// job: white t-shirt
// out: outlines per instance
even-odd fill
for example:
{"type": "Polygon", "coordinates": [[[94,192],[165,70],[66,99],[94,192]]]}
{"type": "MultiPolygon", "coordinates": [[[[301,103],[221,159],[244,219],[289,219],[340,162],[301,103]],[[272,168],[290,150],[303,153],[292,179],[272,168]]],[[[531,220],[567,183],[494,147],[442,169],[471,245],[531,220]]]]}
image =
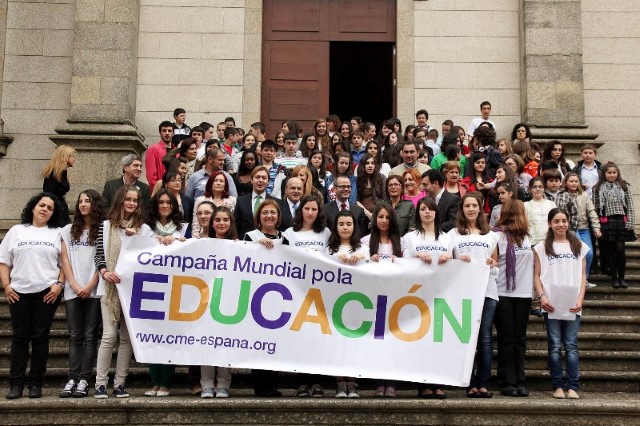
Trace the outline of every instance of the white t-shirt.
{"type": "MultiPolygon", "coordinates": [[[[70,265],[75,279],[79,286],[83,288],[90,282],[96,272],[94,260],[96,249],[95,241],[91,246],[88,241],[89,230],[84,230],[81,235],[78,241],[73,241],[70,234],[72,225],[68,223],[61,231],[62,239],[66,246],[70,265]]],[[[65,276],[65,283],[64,296],[65,300],[70,300],[78,297],[71,287],[67,278],[65,276]]],[[[98,286],[95,286],[90,296],[92,298],[99,297],[103,294],[98,294],[98,286]]]]}
{"type": "Polygon", "coordinates": [[[361,254],[363,257],[363,259],[369,259],[370,255],[369,254],[369,247],[363,244],[356,250],[352,251],[351,245],[340,245],[337,252],[331,253],[330,254],[328,246],[324,253],[330,256],[336,257],[343,254],[350,256],[356,254],[361,254]]]}
{"type": "Polygon", "coordinates": [[[428,253],[436,263],[440,256],[448,253],[452,256],[453,246],[451,237],[445,233],[441,233],[436,241],[435,236],[422,234],[418,231],[411,231],[404,236],[407,247],[407,257],[415,257],[419,253],[428,253]]]}
{"type": "Polygon", "coordinates": [[[467,133],[469,136],[473,136],[474,131],[477,129],[480,124],[486,121],[487,122],[491,123],[493,126],[494,130],[497,135],[497,129],[494,122],[491,120],[485,120],[481,117],[475,117],[471,122],[468,128],[467,133]]]}
{"type": "Polygon", "coordinates": [[[521,247],[514,243],[514,247],[516,260],[515,268],[516,278],[516,287],[513,291],[507,290],[506,267],[507,238],[505,233],[498,231],[499,239],[498,244],[499,256],[498,260],[499,274],[496,282],[499,296],[504,297],[531,298],[533,290],[533,272],[534,264],[532,247],[529,238],[525,236],[521,247]]]}
{"type": "Polygon", "coordinates": [[[4,263],[11,268],[10,276],[12,289],[19,293],[36,293],[44,290],[49,287],[58,279],[60,270],[59,265],[59,259],[61,251],[61,245],[60,228],[37,227],[31,225],[19,224],[10,228],[0,245],[0,263],[4,263]]]}
{"type": "MultiPolygon", "coordinates": [[[[553,301],[553,289],[554,285],[573,286],[580,287],[582,278],[582,262],[589,250],[588,246],[582,241],[581,246],[580,254],[576,257],[571,251],[569,242],[558,243],[554,241],[553,246],[556,256],[547,256],[545,250],[544,243],[537,244],[534,249],[537,254],[540,261],[541,268],[540,277],[544,290],[549,300],[553,301]]],[[[578,315],[582,314],[579,311],[578,315]]]]}
{"type": "MultiPolygon", "coordinates": [[[[381,261],[392,261],[393,251],[393,247],[390,241],[386,244],[380,243],[378,247],[378,251],[377,253],[381,261]]],[[[407,245],[403,236],[400,241],[401,247],[402,257],[406,257],[407,253],[407,245]]],[[[361,239],[361,243],[365,246],[370,247],[370,241],[371,235],[367,235],[361,239]]]]}
{"type": "Polygon", "coordinates": [[[292,226],[284,231],[283,235],[288,240],[290,247],[303,248],[307,248],[322,252],[325,251],[331,232],[326,226],[321,232],[317,233],[312,230],[308,231],[294,231],[292,226]]]}
{"type": "MultiPolygon", "coordinates": [[[[455,227],[447,233],[452,237],[454,247],[453,252],[454,258],[459,258],[464,255],[468,255],[473,260],[485,263],[487,259],[491,257],[497,245],[499,237],[495,232],[491,231],[484,235],[477,234],[465,235],[460,235],[455,227]]],[[[496,281],[499,268],[491,268],[485,296],[498,301],[498,295],[496,281]]]]}

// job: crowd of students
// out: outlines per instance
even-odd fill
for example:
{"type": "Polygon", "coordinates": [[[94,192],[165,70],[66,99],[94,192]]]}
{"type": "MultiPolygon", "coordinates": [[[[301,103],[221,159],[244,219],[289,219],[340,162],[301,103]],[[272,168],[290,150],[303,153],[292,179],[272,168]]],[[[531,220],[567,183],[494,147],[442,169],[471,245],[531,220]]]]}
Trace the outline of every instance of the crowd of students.
{"type": "MultiPolygon", "coordinates": [[[[611,275],[613,288],[626,288],[624,242],[634,240],[635,211],[629,188],[615,163],[598,164],[596,146],[584,145],[577,166],[565,158],[561,141],[550,141],[541,153],[526,123],[515,125],[511,140],[497,140],[489,102],[481,103],[482,116],[472,122],[468,132],[446,119],[441,134],[429,126],[426,110],[416,112],[416,125],[407,126],[402,134],[399,119],[385,120],[376,134],[376,126],[357,117],[342,122],[335,116],[319,119],[307,133],[294,121],[284,121],[282,130],[268,140],[263,123],[254,123],[247,134],[230,117],[216,127],[206,122],[190,129],[183,109],[175,110],[176,123],[162,122],[159,127],[160,141],[149,148],[145,158],[148,185],[141,181],[142,158],[131,153],[122,159],[122,176],[106,183],[102,195],[88,188],[78,195],[71,224],[64,196],[69,190],[67,170],[76,160],[75,150],[60,145],[43,172],[43,192],[31,198],[22,212],[21,223],[11,228],[0,245],[0,280],[9,304],[13,328],[8,399],[20,398],[28,385],[30,398],[40,398],[47,361],[49,334],[54,314],[63,296],[69,327],[69,375],[60,397],[87,397],[94,366],[96,370],[94,398],[108,398],[108,374],[113,351],[119,340],[112,395],[128,398],[125,385],[133,350],[117,293],[121,278],[114,272],[123,240],[133,235],[154,236],[160,245],[179,244],[189,238],[216,238],[251,241],[272,248],[279,244],[316,249],[349,265],[366,264],[362,261],[392,262],[399,257],[416,257],[429,264],[442,264],[452,259],[487,263],[491,269],[483,307],[473,371],[466,394],[470,398],[491,398],[492,328],[496,325],[498,354],[497,380],[501,395],[528,397],[525,373],[526,333],[530,311],[544,316],[549,345],[549,365],[555,398],[578,398],[579,375],[577,338],[581,311],[593,259],[595,237],[602,249],[601,268],[611,275]],[[566,383],[563,379],[561,348],[566,354],[566,383]],[[26,374],[29,344],[32,348],[30,372],[26,374]],[[572,295],[570,306],[565,306],[566,294],[572,295]],[[538,298],[540,309],[531,303],[538,298]]],[[[193,366],[188,370],[192,393],[207,398],[230,396],[231,372],[225,367],[193,366]]],[[[152,387],[145,396],[169,396],[175,365],[149,365],[152,387]]],[[[277,372],[252,370],[256,396],[279,396],[277,372]]],[[[324,397],[318,376],[299,375],[298,397],[324,397]]],[[[336,377],[336,398],[358,398],[357,383],[353,377],[336,377]]],[[[421,384],[417,391],[420,398],[447,398],[441,384],[421,384]]],[[[394,381],[379,381],[375,390],[375,397],[396,397],[394,381]]]]}

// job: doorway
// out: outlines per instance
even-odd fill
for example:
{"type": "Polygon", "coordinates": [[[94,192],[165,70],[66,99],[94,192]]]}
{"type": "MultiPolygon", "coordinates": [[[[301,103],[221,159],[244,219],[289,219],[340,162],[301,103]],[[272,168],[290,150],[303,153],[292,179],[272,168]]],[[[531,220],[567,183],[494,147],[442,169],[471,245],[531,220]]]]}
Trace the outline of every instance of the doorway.
{"type": "Polygon", "coordinates": [[[394,43],[382,42],[330,42],[329,110],[331,114],[337,114],[344,122],[354,116],[360,116],[365,121],[375,123],[377,130],[384,120],[393,117],[394,105],[393,92],[394,63],[393,54],[394,43]]]}

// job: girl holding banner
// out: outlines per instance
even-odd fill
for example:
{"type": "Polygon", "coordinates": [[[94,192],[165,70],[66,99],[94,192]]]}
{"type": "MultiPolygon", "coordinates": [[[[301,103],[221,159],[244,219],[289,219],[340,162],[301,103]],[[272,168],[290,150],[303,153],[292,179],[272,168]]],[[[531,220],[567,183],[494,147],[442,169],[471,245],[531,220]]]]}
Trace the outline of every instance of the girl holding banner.
{"type": "MultiPolygon", "coordinates": [[[[350,210],[339,211],[336,217],[334,223],[333,231],[328,243],[326,253],[337,258],[343,263],[347,265],[355,265],[361,260],[368,258],[368,248],[361,243],[356,225],[356,220],[354,215],[350,210]]],[[[359,398],[355,377],[346,377],[340,376],[336,378],[336,398],[359,398]]]]}
{"type": "MultiPolygon", "coordinates": [[[[186,229],[186,225],[182,223],[183,216],[180,212],[177,199],[168,189],[163,188],[153,196],[150,205],[148,224],[161,245],[169,245],[176,241],[185,241],[184,232],[186,229]]],[[[163,397],[171,395],[169,390],[175,371],[175,364],[150,364],[149,369],[152,384],[152,388],[144,393],[147,396],[154,396],[163,397]]]]}
{"type": "Polygon", "coordinates": [[[549,230],[543,244],[537,244],[534,249],[535,255],[534,278],[535,289],[541,301],[548,338],[549,365],[552,385],[555,390],[553,397],[559,399],[578,399],[579,375],[579,356],[577,338],[580,325],[581,310],[586,288],[586,257],[589,247],[569,231],[569,220],[567,212],[555,207],[549,213],[548,218],[549,230]],[[561,350],[563,345],[565,350],[567,384],[568,391],[565,397],[563,382],[563,374],[561,350]]]}
{"type": "Polygon", "coordinates": [[[103,326],[103,333],[98,353],[96,371],[97,371],[94,397],[98,399],[104,399],[108,398],[106,387],[108,383],[108,373],[114,347],[119,335],[120,343],[117,354],[116,374],[114,380],[113,395],[120,399],[130,397],[124,387],[133,351],[126,323],[123,317],[116,285],[121,282],[121,278],[114,272],[124,238],[135,235],[151,236],[152,232],[148,225],[143,223],[143,215],[140,197],[140,191],[134,186],[125,185],[118,190],[114,198],[113,204],[105,220],[99,230],[96,245],[95,265],[101,277],[100,285],[104,285],[105,293],[101,300],[101,307],[103,326]]]}
{"type": "MultiPolygon", "coordinates": [[[[430,197],[426,197],[419,200],[416,207],[415,222],[415,231],[408,232],[404,237],[406,243],[409,257],[417,257],[427,264],[432,265],[439,265],[448,261],[452,256],[453,247],[451,237],[447,234],[441,232],[440,227],[440,215],[435,200],[430,197]]],[[[436,384],[420,384],[418,388],[418,397],[426,399],[446,399],[446,395],[441,386],[436,384]]]]}
{"type": "Polygon", "coordinates": [[[498,273],[497,251],[498,235],[491,231],[482,209],[484,201],[481,195],[476,192],[469,192],[462,197],[456,220],[456,227],[449,232],[454,244],[453,257],[467,262],[476,261],[484,262],[491,267],[482,313],[475,362],[477,366],[471,377],[470,385],[467,391],[467,398],[490,398],[494,395],[487,389],[491,373],[492,349],[492,331],[496,307],[498,300],[498,293],[496,285],[496,280],[498,273]]]}

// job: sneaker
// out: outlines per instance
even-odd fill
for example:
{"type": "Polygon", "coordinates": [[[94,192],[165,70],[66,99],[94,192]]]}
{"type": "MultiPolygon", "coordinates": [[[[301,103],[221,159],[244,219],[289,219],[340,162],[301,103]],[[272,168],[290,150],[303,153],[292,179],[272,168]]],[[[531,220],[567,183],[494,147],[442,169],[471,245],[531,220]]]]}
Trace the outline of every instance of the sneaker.
{"type": "Polygon", "coordinates": [[[358,385],[354,382],[348,382],[346,383],[347,393],[347,397],[350,398],[359,398],[359,395],[356,390],[358,385]]]}
{"type": "Polygon", "coordinates": [[[571,389],[569,389],[567,393],[567,398],[570,399],[578,399],[580,398],[578,394],[575,390],[571,389]]]}
{"type": "Polygon", "coordinates": [[[597,285],[593,283],[587,282],[587,288],[593,288],[597,287],[597,285]]]}
{"type": "Polygon", "coordinates": [[[565,399],[565,395],[563,389],[561,388],[557,388],[554,393],[553,396],[553,398],[558,399],[565,399]]]}
{"type": "Polygon", "coordinates": [[[229,395],[229,390],[226,388],[218,388],[215,395],[216,398],[228,398],[230,394],[229,395]]]}
{"type": "Polygon", "coordinates": [[[72,396],[75,398],[83,398],[88,396],[88,390],[89,386],[87,381],[83,379],[81,379],[78,383],[74,392],[72,396]]]}
{"type": "Polygon", "coordinates": [[[101,385],[97,388],[96,389],[94,394],[94,398],[99,399],[106,399],[108,398],[108,394],[106,390],[106,386],[105,385],[101,385]]]}
{"type": "Polygon", "coordinates": [[[74,379],[70,379],[66,384],[62,391],[60,391],[59,396],[61,398],[68,398],[72,396],[76,388],[76,383],[74,379]]]}
{"type": "Polygon", "coordinates": [[[377,387],[375,392],[374,395],[376,398],[380,398],[384,397],[385,393],[385,386],[383,385],[381,385],[377,387]]]}
{"type": "Polygon", "coordinates": [[[314,384],[311,388],[311,396],[314,398],[320,398],[324,397],[324,392],[322,388],[319,384],[314,384]]]}
{"type": "Polygon", "coordinates": [[[337,387],[335,397],[338,398],[347,398],[347,385],[345,381],[341,381],[337,382],[337,387]]]}
{"type": "Polygon", "coordinates": [[[396,390],[394,386],[386,386],[384,394],[384,397],[391,398],[395,398],[396,396],[396,390]]]}
{"type": "Polygon", "coordinates": [[[214,393],[214,389],[212,388],[204,388],[201,392],[201,398],[214,398],[215,394],[214,393]]]}
{"type": "Polygon", "coordinates": [[[118,385],[118,386],[114,388],[112,393],[115,397],[120,398],[127,398],[130,396],[126,391],[123,386],[124,385],[118,385]]]}
{"type": "Polygon", "coordinates": [[[309,397],[311,394],[309,389],[308,386],[304,385],[302,385],[297,389],[295,397],[309,397]]]}

